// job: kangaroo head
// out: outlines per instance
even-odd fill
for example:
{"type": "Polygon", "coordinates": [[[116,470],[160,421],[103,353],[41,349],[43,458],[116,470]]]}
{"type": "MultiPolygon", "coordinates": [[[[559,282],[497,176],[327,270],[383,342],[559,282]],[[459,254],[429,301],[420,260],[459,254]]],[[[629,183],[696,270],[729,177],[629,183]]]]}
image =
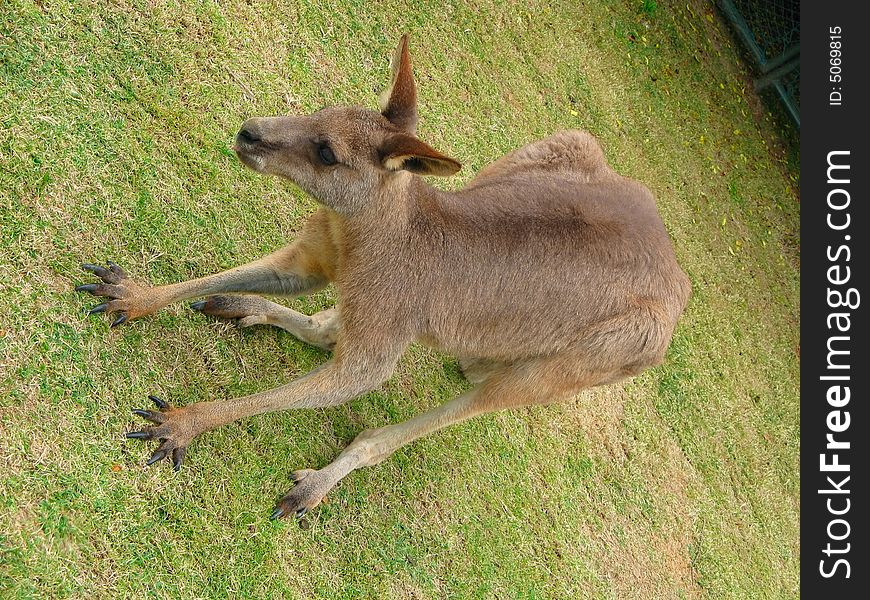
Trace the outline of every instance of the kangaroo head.
{"type": "Polygon", "coordinates": [[[248,119],[237,134],[234,149],[242,162],[259,173],[277,175],[291,180],[323,204],[343,213],[352,214],[364,206],[401,173],[408,172],[425,175],[450,175],[461,169],[458,162],[430,147],[415,136],[417,120],[416,93],[405,34],[392,57],[392,85],[381,95],[381,113],[358,107],[328,107],[306,116],[261,117],[248,119]]]}

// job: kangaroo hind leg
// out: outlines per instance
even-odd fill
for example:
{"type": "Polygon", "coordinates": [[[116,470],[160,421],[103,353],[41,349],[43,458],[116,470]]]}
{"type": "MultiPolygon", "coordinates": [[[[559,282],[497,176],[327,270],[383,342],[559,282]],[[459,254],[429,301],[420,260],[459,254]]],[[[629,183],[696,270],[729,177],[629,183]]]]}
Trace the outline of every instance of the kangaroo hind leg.
{"type": "Polygon", "coordinates": [[[504,409],[543,404],[570,398],[584,389],[614,378],[615,373],[584,371],[577,364],[575,355],[534,359],[514,364],[505,365],[490,372],[483,382],[473,389],[446,403],[403,422],[361,432],[333,462],[318,470],[306,469],[294,472],[292,478],[296,486],[278,503],[272,518],[294,515],[298,518],[319,504],[330,489],[351,472],[362,467],[378,464],[403,446],[419,438],[442,428],[488,412],[504,409]]]}

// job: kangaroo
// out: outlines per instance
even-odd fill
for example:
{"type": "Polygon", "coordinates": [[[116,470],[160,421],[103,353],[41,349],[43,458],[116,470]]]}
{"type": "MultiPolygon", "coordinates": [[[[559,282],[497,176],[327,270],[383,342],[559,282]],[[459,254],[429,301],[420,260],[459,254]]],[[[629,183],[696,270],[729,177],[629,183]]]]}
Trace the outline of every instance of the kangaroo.
{"type": "Polygon", "coordinates": [[[241,162],[258,173],[288,178],[321,204],[293,243],[259,260],[208,277],[157,287],[134,281],[115,263],[82,265],[102,282],[79,285],[77,290],[109,298],[89,312],[114,314],[112,327],[150,314],[175,301],[204,297],[190,307],[213,317],[237,320],[241,327],[263,324],[282,328],[307,343],[332,351],[331,359],[308,374],[274,389],[227,401],[204,401],[177,408],[151,395],[157,409],[132,411],[152,424],[125,437],[160,442],[146,465],[170,458],[176,471],[195,436],[241,418],[279,410],[336,406],[375,388],[391,376],[403,351],[415,340],[456,356],[472,388],[451,401],[407,421],[361,432],[330,465],[293,472],[291,489],[278,503],[271,518],[303,517],[343,478],[358,468],[378,464],[403,445],[443,427],[492,411],[568,400],[585,389],[622,380],[662,362],[676,324],[690,297],[690,282],[679,266],[651,192],[639,182],[618,175],[609,167],[595,137],[581,130],[563,131],[520,148],[490,164],[458,192],[445,192],[428,185],[419,175],[449,176],[460,170],[460,163],[416,138],[417,98],[406,36],[402,37],[391,62],[392,81],[381,97],[380,113],[360,107],[328,107],[309,115],[249,118],[236,135],[234,149],[241,162]],[[301,296],[333,283],[340,299],[336,307],[308,316],[253,294],[301,296]]]}

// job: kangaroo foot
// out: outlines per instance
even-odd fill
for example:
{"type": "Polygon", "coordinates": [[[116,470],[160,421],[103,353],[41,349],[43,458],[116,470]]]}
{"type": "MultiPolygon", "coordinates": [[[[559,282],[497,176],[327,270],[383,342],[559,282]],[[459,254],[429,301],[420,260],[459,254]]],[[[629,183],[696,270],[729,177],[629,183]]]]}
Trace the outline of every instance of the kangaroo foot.
{"type": "Polygon", "coordinates": [[[161,307],[151,299],[151,288],[137,283],[128,277],[123,269],[111,261],[107,261],[107,268],[97,265],[88,263],[81,265],[84,270],[94,274],[101,279],[102,283],[89,283],[76,286],[74,290],[112,299],[96,306],[89,311],[89,315],[100,313],[117,314],[110,326],[115,327],[133,319],[148,315],[161,307]]]}
{"type": "Polygon", "coordinates": [[[148,396],[156,405],[158,410],[133,409],[133,414],[141,417],[154,424],[141,430],[128,432],[124,435],[128,439],[149,440],[156,439],[161,442],[157,448],[145,464],[149,466],[167,457],[171,457],[174,470],[178,471],[183,461],[189,442],[205,429],[198,418],[196,405],[191,405],[187,407],[174,408],[156,396],[148,396]]]}
{"type": "Polygon", "coordinates": [[[245,295],[240,296],[226,295],[215,295],[190,304],[191,308],[204,314],[225,319],[236,320],[238,327],[247,327],[259,324],[270,324],[269,315],[273,310],[274,303],[257,296],[245,295]]]}
{"type": "Polygon", "coordinates": [[[327,493],[336,483],[322,470],[304,469],[291,473],[291,479],[295,485],[278,503],[270,518],[274,520],[292,515],[303,524],[302,519],[304,515],[324,501],[327,493]]]}

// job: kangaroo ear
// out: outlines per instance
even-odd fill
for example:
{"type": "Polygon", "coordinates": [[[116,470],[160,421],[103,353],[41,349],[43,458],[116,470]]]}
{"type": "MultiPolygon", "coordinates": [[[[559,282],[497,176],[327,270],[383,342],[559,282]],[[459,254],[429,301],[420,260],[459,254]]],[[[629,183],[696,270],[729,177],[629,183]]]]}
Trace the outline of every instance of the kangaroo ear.
{"type": "Polygon", "coordinates": [[[461,164],[455,160],[439,152],[413,136],[400,133],[396,133],[386,139],[379,150],[382,164],[386,169],[394,171],[404,170],[423,175],[449,176],[460,170],[461,164]]]}
{"type": "Polygon", "coordinates": [[[391,62],[392,79],[390,85],[380,96],[380,106],[383,116],[400,129],[411,134],[415,134],[418,117],[416,106],[417,102],[416,89],[412,71],[408,49],[408,35],[404,34],[401,39],[393,55],[391,62]]]}

